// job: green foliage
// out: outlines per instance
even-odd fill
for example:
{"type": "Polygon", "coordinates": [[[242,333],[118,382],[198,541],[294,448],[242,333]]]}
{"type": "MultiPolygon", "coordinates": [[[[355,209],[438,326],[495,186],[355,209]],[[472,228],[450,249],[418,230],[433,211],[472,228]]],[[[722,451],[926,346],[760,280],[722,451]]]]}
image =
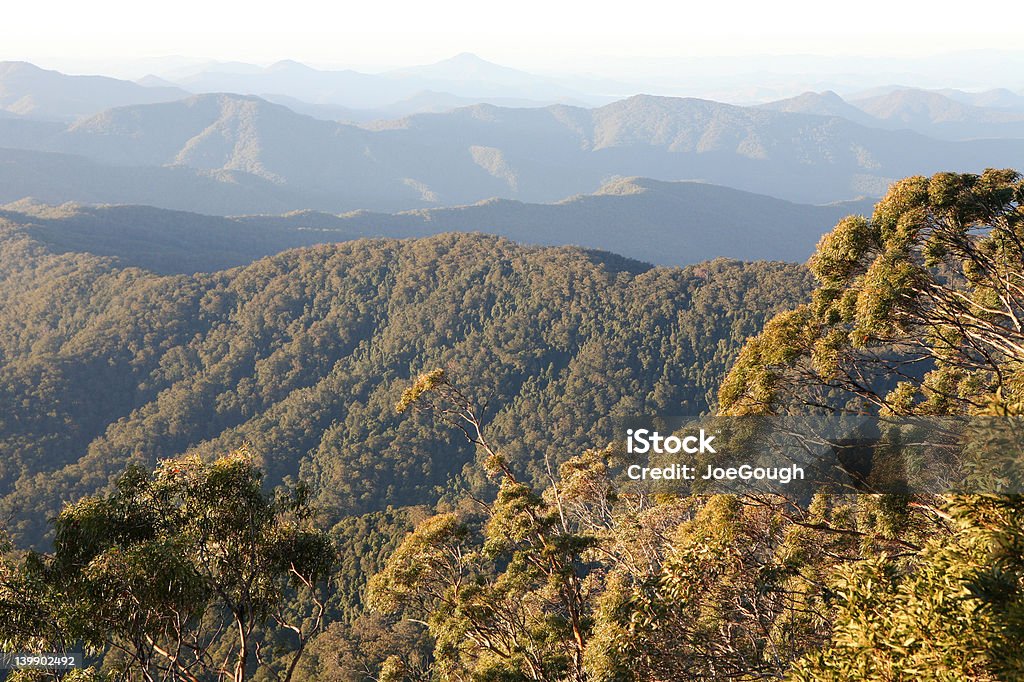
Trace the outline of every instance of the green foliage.
{"type": "Polygon", "coordinates": [[[53,554],[31,556],[0,587],[6,593],[29,597],[26,601],[4,600],[2,617],[24,625],[5,633],[0,645],[9,649],[66,648],[72,641],[83,641],[92,653],[116,649],[124,658],[123,667],[133,675],[209,676],[244,678],[252,663],[257,628],[290,631],[294,653],[288,675],[312,632],[319,628],[324,608],[316,593],[331,569],[336,553],[327,535],[315,529],[303,489],[268,496],[249,453],[240,451],[205,464],[195,457],[163,461],[154,472],[131,466],[119,479],[114,492],[106,496],[88,497],[66,507],[57,518],[53,554]]]}
{"type": "Polygon", "coordinates": [[[444,679],[461,679],[466,673],[477,679],[528,679],[543,680],[584,679],[583,659],[584,639],[590,627],[590,616],[585,612],[589,591],[583,582],[584,570],[580,557],[592,545],[592,539],[562,523],[556,511],[526,486],[505,477],[484,525],[482,537],[474,539],[468,526],[450,513],[424,520],[389,559],[386,568],[370,581],[370,607],[425,622],[434,640],[435,671],[444,679]]]}
{"type": "Polygon", "coordinates": [[[1024,656],[1019,645],[1024,632],[1024,537],[1021,524],[1024,508],[1019,499],[993,496],[952,497],[946,504],[953,525],[952,532],[930,542],[916,558],[911,572],[884,556],[837,569],[831,585],[836,596],[835,631],[830,646],[807,657],[794,668],[790,679],[803,681],[860,679],[985,680],[1019,679],[1024,672],[1024,656]]]}
{"type": "Polygon", "coordinates": [[[397,509],[389,508],[384,511],[342,518],[329,532],[337,547],[338,558],[336,567],[331,578],[331,594],[328,603],[329,618],[350,626],[363,612],[366,586],[369,576],[376,574],[383,567],[387,557],[393,553],[401,540],[414,526],[416,521],[430,514],[428,508],[415,508],[397,509]]]}
{"type": "Polygon", "coordinates": [[[359,241],[284,253],[241,269],[209,275],[161,277],[81,254],[52,255],[22,234],[0,234],[0,418],[0,507],[20,545],[44,542],[45,520],[59,512],[61,500],[80,498],[110,485],[130,461],[153,467],[161,457],[194,451],[208,460],[248,442],[271,484],[290,477],[306,481],[333,523],[347,515],[433,502],[446,490],[488,487],[470,445],[436,432],[424,415],[402,420],[391,409],[414,376],[439,366],[451,377],[469,378],[471,398],[487,394],[489,427],[507,446],[502,453],[521,476],[540,481],[545,456],[555,460],[612,437],[612,416],[631,413],[697,413],[708,410],[708,400],[743,340],[760,328],[765,316],[803,300],[809,276],[795,265],[719,261],[688,269],[651,268],[609,255],[564,248],[536,249],[481,235],[444,235],[416,241],[359,241]]]}
{"type": "Polygon", "coordinates": [[[1009,400],[1020,400],[1020,368],[1024,359],[1024,335],[1019,324],[1024,307],[1024,206],[1024,182],[1015,171],[991,169],[980,175],[940,173],[931,178],[913,177],[897,182],[877,206],[871,219],[847,218],[822,240],[810,266],[819,283],[809,308],[776,317],[744,350],[720,392],[720,406],[729,413],[772,412],[794,407],[845,408],[895,414],[968,414],[984,408],[990,396],[1000,391],[1009,400]]]}
{"type": "Polygon", "coordinates": [[[386,618],[370,612],[363,612],[350,624],[337,621],[330,624],[321,635],[311,642],[296,674],[294,680],[364,682],[369,678],[379,678],[390,669],[393,674],[400,674],[407,680],[430,681],[433,644],[425,630],[420,624],[405,620],[386,618]],[[394,662],[397,657],[401,662],[401,669],[396,669],[394,662]]]}
{"type": "MultiPolygon", "coordinates": [[[[932,529],[906,522],[906,509],[882,499],[873,505],[820,497],[806,510],[781,499],[746,499],[728,496],[654,499],[618,491],[611,475],[617,458],[613,447],[602,451],[590,450],[563,463],[541,491],[497,466],[498,489],[494,501],[476,513],[452,512],[430,517],[409,534],[370,583],[368,605],[384,614],[423,624],[432,639],[434,673],[444,679],[623,680],[669,679],[690,680],[782,676],[794,662],[826,645],[831,632],[829,578],[837,562],[857,561],[860,556],[904,551],[932,529]]],[[[478,448],[496,458],[501,450],[490,442],[471,402],[440,373],[432,372],[417,379],[402,406],[427,413],[462,431],[478,448]]]]}
{"type": "Polygon", "coordinates": [[[438,370],[422,375],[404,395],[398,407],[419,409],[458,429],[496,463],[490,473],[499,481],[496,498],[478,522],[457,513],[439,514],[420,523],[388,560],[386,567],[371,580],[369,594],[370,608],[423,622],[434,641],[434,670],[443,679],[520,680],[586,680],[586,642],[593,626],[592,599],[596,584],[587,581],[586,555],[599,544],[577,513],[586,503],[588,470],[594,470],[599,479],[607,474],[603,462],[608,453],[589,453],[562,464],[558,481],[541,494],[515,476],[486,437],[475,405],[438,370]]]}
{"type": "MultiPolygon", "coordinates": [[[[1024,339],[1019,321],[1024,310],[1024,183],[1014,170],[989,170],[980,175],[945,173],[897,181],[869,219],[848,218],[822,240],[810,266],[819,283],[808,306],[777,316],[743,350],[720,391],[720,408],[727,414],[840,411],[894,415],[971,415],[975,418],[966,432],[970,450],[987,453],[967,475],[968,481],[996,490],[1019,481],[1020,454],[1007,436],[1017,423],[1006,418],[1019,414],[1024,339]]],[[[793,680],[885,679],[970,680],[1019,679],[1024,672],[1019,644],[1024,636],[1022,550],[1024,508],[1017,496],[977,495],[946,498],[852,495],[844,522],[776,515],[776,521],[796,521],[796,528],[859,538],[857,552],[841,551],[843,563],[808,562],[807,547],[791,557],[800,574],[817,567],[818,600],[815,611],[820,622],[817,645],[807,649],[786,674],[793,680]]],[[[692,557],[686,567],[702,565],[692,557]]]]}
{"type": "MultiPolygon", "coordinates": [[[[0,607],[9,610],[10,642],[42,645],[59,634],[132,653],[106,656],[106,667],[163,660],[153,646],[173,636],[169,623],[183,619],[203,632],[232,617],[266,653],[289,644],[287,625],[296,626],[308,660],[278,655],[257,674],[287,673],[295,679],[488,680],[1013,679],[1023,676],[1024,505],[1010,497],[817,496],[807,507],[778,496],[658,498],[622,493],[613,480],[616,452],[585,447],[609,439],[616,414],[701,412],[743,338],[754,332],[719,391],[721,413],[848,411],[895,414],[1018,414],[1024,392],[1021,180],[1010,170],[977,175],[942,174],[897,182],[870,218],[849,217],[822,241],[810,267],[820,285],[806,301],[803,274],[786,266],[718,261],[685,271],[656,269],[572,249],[527,249],[481,235],[353,243],[285,254],[230,273],[162,279],[90,258],[48,255],[20,236],[0,243],[21,265],[6,261],[0,294],[24,322],[0,327],[0,390],[15,408],[0,417],[0,436],[29,472],[59,460],[50,480],[4,468],[8,505],[99,489],[125,461],[154,462],[162,451],[195,453],[155,468],[129,467],[110,494],[85,497],[59,514],[52,553],[0,564],[0,607]],[[298,600],[318,577],[328,578],[326,534],[312,531],[304,485],[288,498],[266,496],[254,466],[265,466],[270,481],[299,478],[327,506],[342,549],[329,602],[298,600]],[[247,438],[263,459],[214,457],[247,438]],[[48,283],[56,303],[41,305],[23,282],[48,283]],[[108,392],[113,401],[82,409],[82,396],[108,392]],[[438,420],[465,438],[437,436],[438,420]],[[35,590],[44,596],[27,606],[22,598],[35,590]]],[[[242,640],[211,636],[203,641],[218,656],[247,661],[242,640]]],[[[1000,448],[1001,434],[978,430],[976,441],[1000,448]]]]}

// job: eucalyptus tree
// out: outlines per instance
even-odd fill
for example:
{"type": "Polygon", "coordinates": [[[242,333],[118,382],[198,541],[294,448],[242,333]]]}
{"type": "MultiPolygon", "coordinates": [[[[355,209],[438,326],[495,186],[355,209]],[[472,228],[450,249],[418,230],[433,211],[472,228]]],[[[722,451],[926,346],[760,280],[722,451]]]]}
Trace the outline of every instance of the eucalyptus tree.
{"type": "Polygon", "coordinates": [[[5,595],[36,595],[36,600],[0,600],[1,615],[18,623],[18,629],[6,630],[0,644],[11,647],[64,647],[81,642],[93,653],[106,653],[110,670],[143,680],[246,680],[255,666],[274,658],[273,673],[283,680],[290,679],[309,639],[320,630],[325,608],[321,593],[334,558],[334,547],[325,533],[317,529],[303,488],[271,494],[264,490],[260,472],[245,449],[208,463],[194,457],[163,461],[153,472],[133,465],[120,476],[112,494],[84,498],[65,507],[55,521],[54,552],[30,555],[6,580],[5,595]]]}

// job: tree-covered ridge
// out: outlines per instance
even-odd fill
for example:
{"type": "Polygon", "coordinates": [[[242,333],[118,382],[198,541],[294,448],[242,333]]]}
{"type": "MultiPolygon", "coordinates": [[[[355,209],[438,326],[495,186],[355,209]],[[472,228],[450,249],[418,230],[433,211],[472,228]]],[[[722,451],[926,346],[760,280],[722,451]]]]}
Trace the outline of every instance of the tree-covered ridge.
{"type": "MultiPolygon", "coordinates": [[[[57,518],[55,552],[0,560],[0,620],[29,625],[68,615],[97,641],[119,641],[181,612],[180,588],[195,587],[188,563],[163,562],[169,589],[152,588],[145,561],[164,556],[149,541],[146,512],[134,502],[169,485],[176,498],[156,506],[173,520],[178,498],[233,519],[235,505],[209,493],[205,472],[236,471],[256,508],[292,510],[324,529],[333,519],[334,548],[319,544],[310,558],[338,562],[327,601],[289,601],[288,616],[306,604],[306,619],[245,621],[253,640],[277,648],[266,660],[237,653],[249,634],[210,642],[235,668],[215,673],[216,679],[270,679],[287,666],[301,680],[487,680],[563,682],[679,680],[1017,680],[1024,670],[1024,507],[1018,495],[818,494],[808,504],[782,495],[649,495],[621,489],[611,472],[617,456],[597,415],[709,406],[724,414],[824,411],[894,415],[977,415],[1016,419],[1021,411],[1022,182],[1013,170],[910,178],[896,185],[869,218],[846,218],[822,241],[810,267],[818,282],[809,297],[785,294],[803,275],[784,266],[719,261],[684,270],[653,269],[611,255],[568,249],[527,249],[493,237],[447,235],[419,241],[366,241],[291,252],[246,268],[208,276],[160,278],[84,256],[50,256],[22,236],[9,239],[19,271],[56,274],[53,308],[28,305],[31,290],[13,283],[6,298],[32,314],[8,320],[10,347],[31,358],[38,337],[57,355],[82,333],[105,339],[75,306],[124,305],[98,282],[111,275],[139,292],[132,305],[145,307],[154,293],[190,292],[179,310],[203,312],[204,331],[150,361],[168,387],[95,439],[84,458],[57,476],[97,466],[96,487],[119,465],[117,446],[144,461],[176,437],[199,455],[127,471],[114,490],[80,499],[57,518]],[[314,517],[300,485],[271,497],[252,483],[260,478],[248,457],[220,457],[243,439],[275,481],[297,473],[318,488],[324,516],[314,517]],[[147,599],[141,628],[88,606],[93,592],[114,589],[147,599]],[[746,344],[723,382],[705,375],[732,352],[731,338],[755,318],[758,303],[781,310],[746,344]],[[320,427],[311,414],[323,404],[356,416],[332,421],[303,457],[291,444],[320,427]],[[382,509],[356,497],[366,480],[393,500],[431,504],[382,509]],[[47,596],[85,592],[68,601],[12,599],[36,583],[47,596]],[[329,340],[353,327],[348,354],[334,361],[329,340]],[[708,382],[721,385],[717,406],[694,393],[708,382]],[[106,531],[122,512],[142,533],[106,531]],[[309,384],[306,361],[331,368],[309,384]],[[294,635],[275,636],[274,624],[294,623],[294,635]],[[376,352],[402,366],[373,363],[376,352]]],[[[223,541],[195,544],[190,522],[156,538],[214,555],[223,541]]],[[[971,430],[1005,452],[1008,467],[1019,469],[1020,447],[971,430]]],[[[124,659],[99,647],[103,665],[84,674],[116,673],[124,659]]]]}
{"type": "Polygon", "coordinates": [[[248,442],[271,482],[297,475],[312,484],[320,502],[337,515],[434,500],[474,456],[467,444],[440,437],[424,420],[398,420],[391,409],[405,382],[425,367],[444,366],[489,399],[488,418],[517,469],[539,474],[545,454],[558,458],[611,435],[611,415],[639,412],[694,413],[706,410],[717,383],[743,340],[756,331],[768,314],[803,301],[808,276],[796,265],[718,261],[685,269],[654,268],[611,255],[568,248],[529,248],[484,235],[445,235],[414,241],[364,240],[288,252],[241,269],[205,275],[161,277],[136,269],[118,269],[110,260],[78,254],[55,255],[17,233],[0,241],[0,359],[0,394],[7,409],[1,416],[3,507],[15,514],[14,530],[38,541],[45,521],[65,501],[102,489],[130,462],[148,463],[188,451],[214,456],[248,442]]]}
{"type": "MultiPolygon", "coordinates": [[[[608,474],[616,449],[586,450],[553,471],[542,487],[518,479],[479,418],[475,403],[439,369],[419,376],[397,406],[422,410],[477,444],[500,488],[496,497],[477,507],[447,510],[418,524],[369,584],[369,607],[423,624],[433,641],[434,675],[442,679],[588,680],[943,680],[1018,680],[1024,670],[1020,641],[1024,635],[1024,508],[1019,495],[817,494],[808,505],[784,495],[639,495],[619,488],[608,474]]],[[[985,415],[1019,427],[1020,401],[1024,183],[1016,172],[991,170],[981,175],[945,173],[895,184],[870,218],[847,218],[822,241],[811,265],[818,282],[809,303],[775,316],[744,348],[723,384],[718,409],[723,414],[815,412],[896,415],[985,415]]],[[[971,430],[963,434],[1002,453],[1005,469],[981,474],[1018,476],[1024,452],[998,431],[971,430]]],[[[409,680],[425,678],[401,666],[401,656],[379,667],[409,680]]]]}

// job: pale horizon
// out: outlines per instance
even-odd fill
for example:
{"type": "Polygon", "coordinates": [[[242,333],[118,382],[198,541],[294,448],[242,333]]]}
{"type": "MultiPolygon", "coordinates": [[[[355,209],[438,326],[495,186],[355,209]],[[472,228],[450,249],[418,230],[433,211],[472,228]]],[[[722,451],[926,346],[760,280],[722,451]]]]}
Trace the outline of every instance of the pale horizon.
{"type": "Polygon", "coordinates": [[[91,3],[21,4],[6,8],[0,35],[0,59],[24,61],[70,73],[98,73],[136,79],[147,74],[146,65],[234,61],[264,65],[287,59],[326,69],[350,68],[371,73],[407,66],[434,63],[464,51],[512,68],[551,74],[588,73],[610,77],[630,75],[630,65],[696,58],[722,59],[789,55],[806,57],[813,72],[813,60],[892,59],[895,64],[957,52],[1020,50],[1020,39],[1008,21],[1004,30],[993,30],[993,16],[1011,16],[1011,3],[987,3],[985,10],[965,14],[950,3],[931,3],[928,13],[904,4],[870,0],[859,4],[855,12],[843,12],[804,0],[768,5],[750,2],[671,7],[647,0],[631,3],[628,12],[591,3],[526,1],[503,13],[492,6],[458,0],[426,4],[407,2],[351,7],[301,0],[290,3],[286,12],[189,0],[174,3],[174,13],[156,13],[124,0],[101,0],[91,3]]]}

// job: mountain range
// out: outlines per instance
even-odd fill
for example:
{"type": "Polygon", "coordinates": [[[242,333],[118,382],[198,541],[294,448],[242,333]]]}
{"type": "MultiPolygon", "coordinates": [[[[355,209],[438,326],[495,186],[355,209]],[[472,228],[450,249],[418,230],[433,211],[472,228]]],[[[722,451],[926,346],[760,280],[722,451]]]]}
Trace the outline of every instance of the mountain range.
{"type": "Polygon", "coordinates": [[[101,76],[74,76],[43,69],[27,62],[0,62],[0,112],[51,120],[67,121],[93,114],[111,107],[170,101],[187,96],[188,92],[174,86],[148,87],[132,82],[101,76]]]}
{"type": "Polygon", "coordinates": [[[490,200],[469,206],[420,210],[389,214],[362,211],[341,215],[304,211],[278,216],[261,215],[227,218],[141,206],[43,206],[26,203],[10,205],[0,211],[0,223],[28,235],[57,253],[82,252],[116,257],[123,266],[138,266],[163,274],[209,271],[233,267],[292,248],[366,237],[421,237],[442,232],[489,232],[523,243],[542,245],[574,245],[613,252],[655,265],[680,266],[720,257],[802,262],[809,256],[820,237],[845,215],[871,213],[870,200],[822,206],[804,205],[703,183],[668,183],[639,177],[611,182],[593,195],[579,195],[554,204],[530,204],[509,200],[490,200]]]}
{"type": "Polygon", "coordinates": [[[335,213],[358,209],[390,211],[444,205],[467,204],[494,197],[544,203],[595,190],[614,177],[642,176],[666,181],[699,180],[804,203],[825,203],[881,194],[893,179],[951,169],[977,172],[988,166],[1024,166],[1024,140],[941,141],[907,131],[870,128],[840,117],[736,106],[698,99],[637,96],[593,109],[561,105],[538,108],[514,108],[480,105],[359,126],[314,119],[254,96],[197,95],[173,102],[117,107],[67,125],[15,119],[0,119],[0,147],[66,155],[61,157],[19,156],[35,171],[17,174],[16,191],[5,185],[0,201],[8,202],[30,196],[46,201],[123,201],[104,198],[104,194],[125,194],[124,175],[149,176],[147,200],[138,203],[216,213],[225,205],[233,213],[311,209],[335,213]],[[95,164],[92,174],[49,174],[48,167],[95,164]],[[170,169],[177,174],[165,193],[158,179],[170,169]],[[252,191],[259,195],[253,205],[238,207],[239,197],[252,191]],[[174,189],[186,184],[201,190],[184,196],[174,189]]]}
{"type": "Polygon", "coordinates": [[[897,88],[846,101],[833,91],[808,92],[798,96],[761,105],[768,110],[841,117],[868,127],[891,129],[905,129],[941,139],[960,140],[991,138],[1024,138],[1024,98],[1006,90],[975,94],[952,91],[939,92],[908,88],[897,88]],[[971,102],[989,102],[985,106],[971,102]]]}
{"type": "Polygon", "coordinates": [[[493,97],[512,97],[540,101],[599,105],[640,92],[668,96],[691,96],[740,104],[764,102],[807,90],[835,90],[852,99],[863,99],[868,88],[879,94],[910,88],[930,88],[955,100],[976,106],[1020,109],[1024,82],[1014,79],[1024,61],[1024,52],[949,53],[905,62],[893,57],[830,58],[821,56],[812,60],[800,55],[764,55],[739,57],[644,59],[635,57],[615,65],[615,60],[592,62],[588,69],[603,72],[604,76],[572,74],[553,76],[512,69],[466,53],[432,64],[365,74],[351,70],[317,69],[288,60],[267,66],[239,63],[195,64],[187,68],[159,69],[164,79],[146,78],[146,83],[184,87],[193,92],[233,92],[259,95],[271,100],[283,96],[358,109],[379,109],[388,97],[409,97],[418,88],[494,104],[493,97]],[[280,77],[288,71],[296,74],[295,82],[280,77]],[[992,88],[992,83],[1018,87],[1017,93],[1005,87],[992,88]],[[953,84],[967,85],[967,90],[948,87],[953,84]],[[923,76],[922,67],[933,75],[923,76]]]}
{"type": "MultiPolygon", "coordinates": [[[[515,106],[545,106],[559,102],[587,106],[611,102],[615,97],[581,92],[559,79],[540,76],[488,62],[472,54],[460,54],[438,63],[375,74],[346,70],[320,70],[288,59],[263,67],[239,63],[213,63],[165,77],[149,75],[135,82],[102,76],[69,75],[23,62],[0,62],[0,118],[10,114],[50,120],[70,121],[114,107],[177,100],[192,94],[227,93],[257,96],[289,106],[299,112],[333,120],[363,121],[484,103],[515,106]]],[[[586,85],[628,93],[632,86],[588,78],[586,85]]]]}
{"type": "Polygon", "coordinates": [[[380,74],[370,74],[349,70],[321,70],[290,60],[280,61],[266,67],[247,65],[212,65],[174,80],[175,85],[197,94],[227,92],[265,97],[269,99],[284,97],[315,105],[341,107],[351,110],[387,110],[401,102],[420,97],[425,93],[433,93],[469,104],[517,100],[541,106],[554,103],[572,103],[585,106],[609,100],[607,96],[589,95],[561,84],[558,80],[494,64],[469,53],[463,53],[437,63],[388,71],[380,74]]]}
{"type": "MultiPolygon", "coordinates": [[[[560,103],[586,107],[602,105],[641,91],[670,96],[694,95],[704,90],[679,84],[673,88],[641,83],[635,78],[619,80],[594,76],[546,76],[501,66],[466,52],[436,63],[368,74],[349,69],[319,69],[288,59],[267,66],[230,62],[215,62],[175,68],[161,76],[149,75],[134,82],[99,76],[70,76],[22,62],[0,62],[0,118],[12,113],[50,120],[72,120],[118,106],[179,99],[190,94],[252,94],[314,117],[349,122],[390,119],[418,113],[437,112],[484,103],[500,106],[539,107],[560,103]]],[[[1024,93],[1005,88],[971,91],[949,88],[928,90],[902,85],[886,85],[863,89],[850,88],[838,77],[831,88],[804,93],[831,96],[837,88],[853,106],[839,109],[797,102],[797,111],[843,115],[866,125],[888,127],[887,104],[870,101],[895,94],[905,107],[921,109],[922,100],[938,113],[938,122],[929,116],[924,123],[946,122],[955,102],[976,109],[958,112],[958,120],[968,123],[1008,122],[1006,112],[1024,113],[1024,93]]],[[[700,96],[734,103],[767,102],[770,88],[760,94],[729,97],[725,94],[700,96]]],[[[951,128],[917,131],[977,138],[988,133],[967,126],[961,132],[951,128]]],[[[796,98],[767,103],[769,107],[787,109],[796,98]]],[[[761,83],[773,80],[763,74],[761,83]]]]}

